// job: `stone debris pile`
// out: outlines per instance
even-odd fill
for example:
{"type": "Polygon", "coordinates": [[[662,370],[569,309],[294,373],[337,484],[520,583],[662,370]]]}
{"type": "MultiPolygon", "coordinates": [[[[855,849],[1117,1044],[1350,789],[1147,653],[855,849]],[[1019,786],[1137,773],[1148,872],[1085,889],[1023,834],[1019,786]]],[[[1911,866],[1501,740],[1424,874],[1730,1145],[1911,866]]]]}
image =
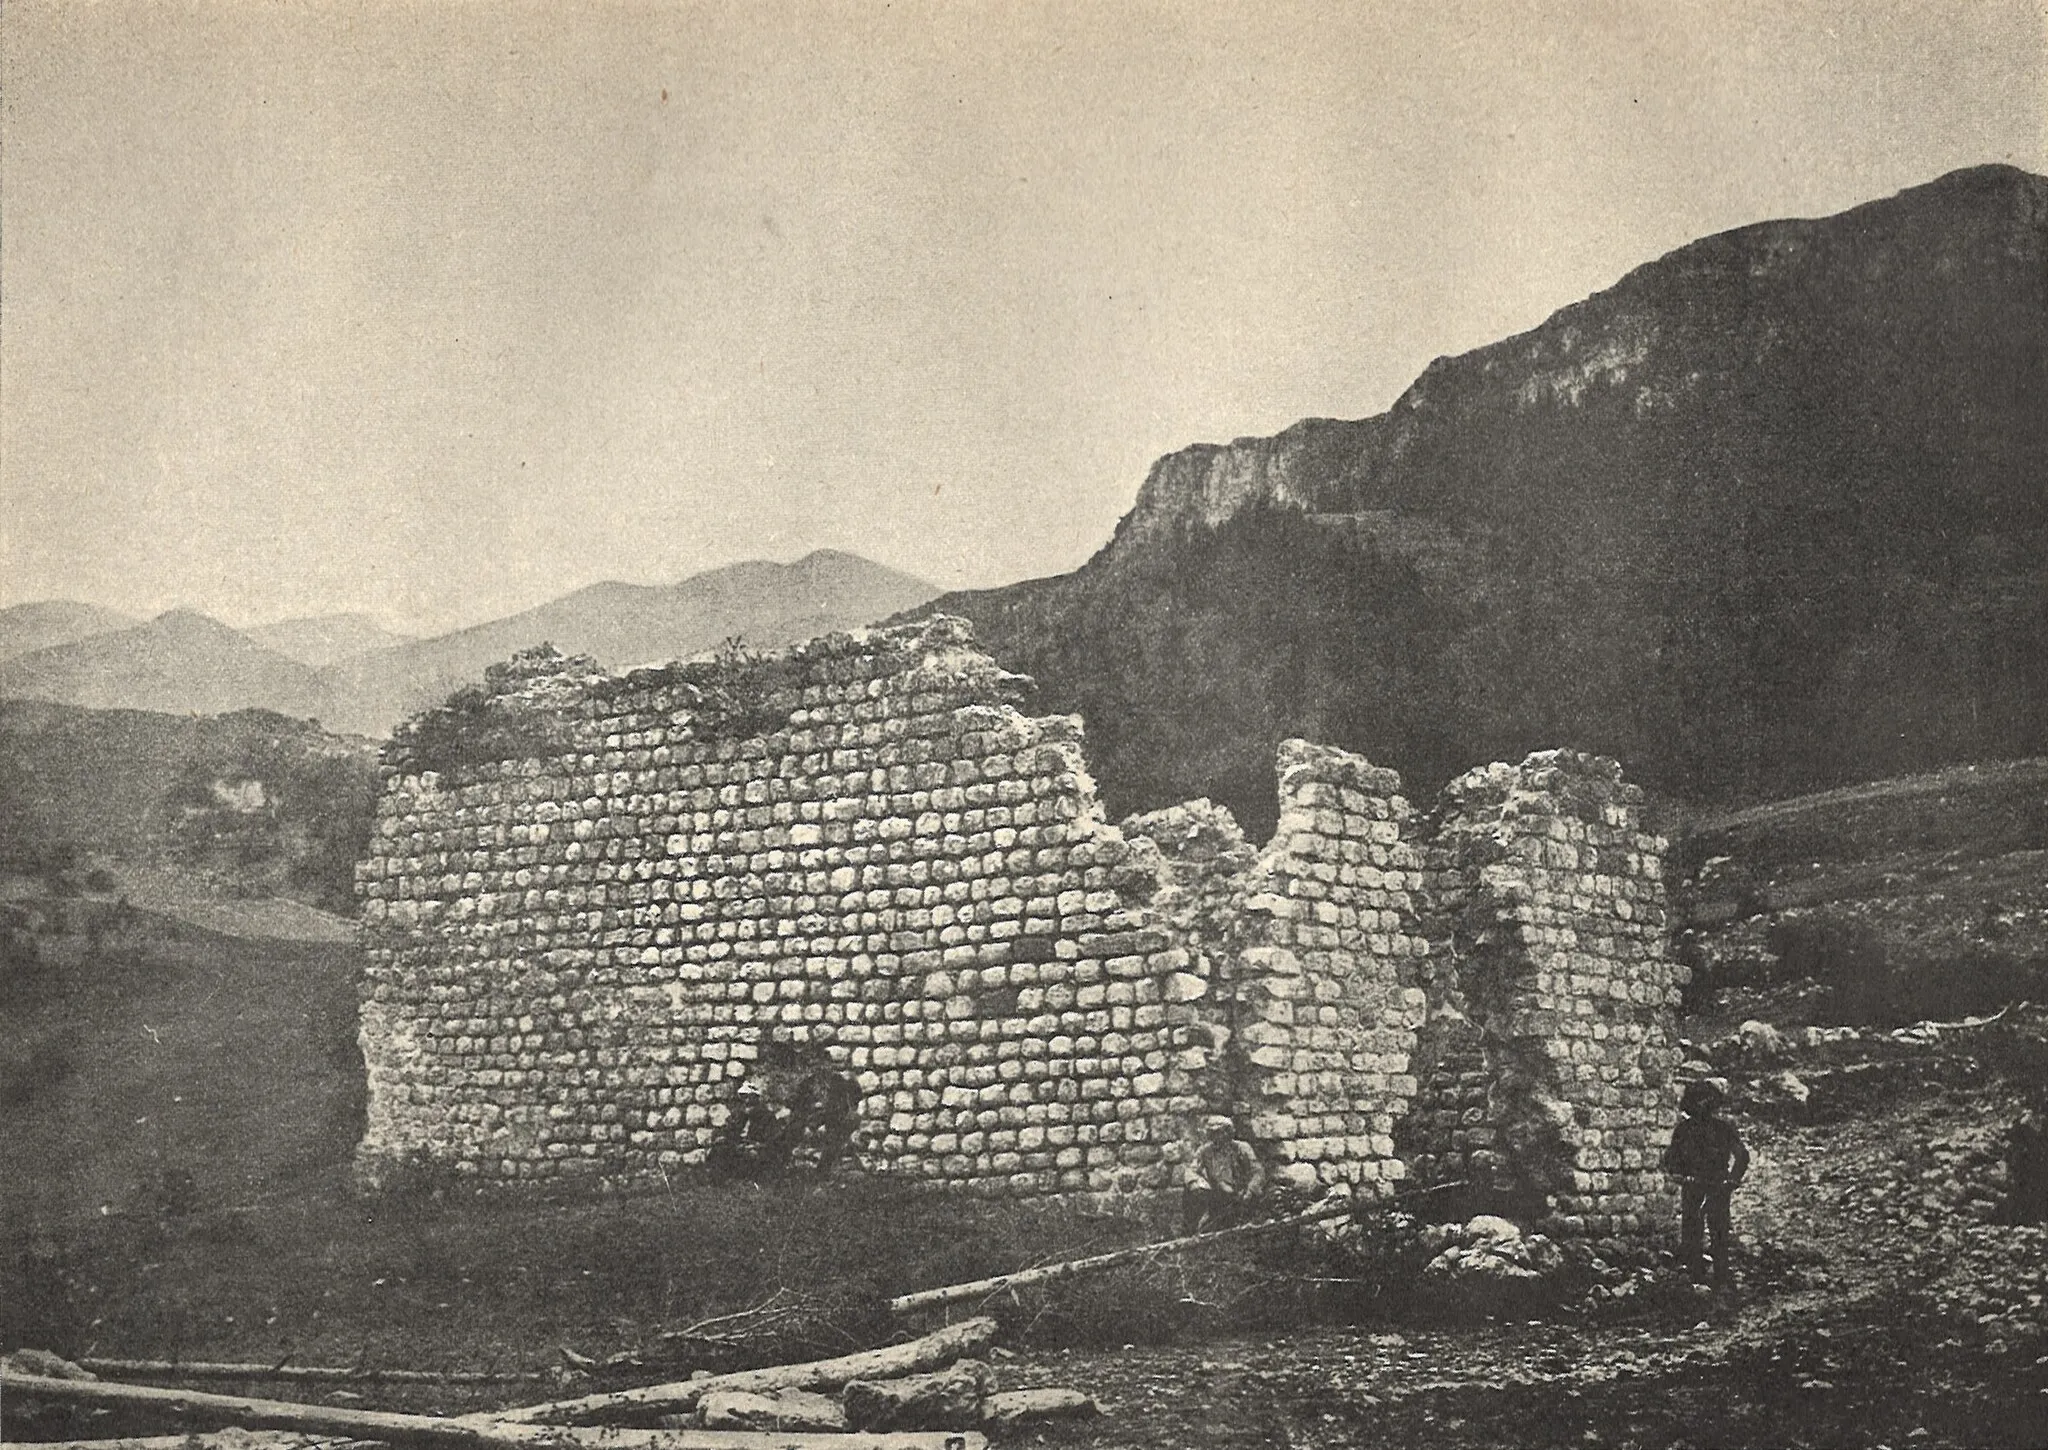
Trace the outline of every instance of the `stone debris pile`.
{"type": "Polygon", "coordinates": [[[1477,1290],[1515,1285],[1531,1285],[1565,1268],[1566,1258],[1557,1244],[1542,1234],[1524,1234],[1517,1224],[1497,1216],[1479,1214],[1463,1224],[1434,1225],[1422,1233],[1425,1248],[1435,1251],[1423,1269],[1425,1277],[1477,1290]]]}

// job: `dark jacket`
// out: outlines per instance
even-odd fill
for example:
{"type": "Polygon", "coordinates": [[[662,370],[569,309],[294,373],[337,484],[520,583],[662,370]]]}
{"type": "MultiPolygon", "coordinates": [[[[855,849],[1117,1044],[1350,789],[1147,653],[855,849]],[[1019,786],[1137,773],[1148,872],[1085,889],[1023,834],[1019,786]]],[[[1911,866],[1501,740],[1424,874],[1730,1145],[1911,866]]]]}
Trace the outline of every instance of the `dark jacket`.
{"type": "Polygon", "coordinates": [[[1666,1171],[1682,1180],[1696,1181],[1709,1186],[1724,1186],[1732,1188],[1740,1183],[1749,1166],[1750,1156],[1734,1125],[1718,1117],[1694,1115],[1683,1117],[1677,1126],[1662,1161],[1666,1171]]]}

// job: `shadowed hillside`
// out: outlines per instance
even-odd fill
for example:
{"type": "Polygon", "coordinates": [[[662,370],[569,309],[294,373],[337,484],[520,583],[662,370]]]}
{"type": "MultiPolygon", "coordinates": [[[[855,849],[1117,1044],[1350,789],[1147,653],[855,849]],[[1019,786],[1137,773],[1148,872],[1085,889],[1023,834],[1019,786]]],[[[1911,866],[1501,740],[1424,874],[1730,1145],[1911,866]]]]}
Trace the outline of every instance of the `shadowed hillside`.
{"type": "Polygon", "coordinates": [[[1075,574],[935,600],[928,608],[968,616],[1003,664],[1038,677],[1040,708],[1083,712],[1106,793],[1120,812],[1205,793],[1228,802],[1255,828],[1273,816],[1262,763],[1285,734],[1329,740],[1401,769],[1421,797],[1463,765],[1561,743],[1616,755],[1653,790],[1705,804],[1750,801],[1964,760],[2048,750],[2048,181],[2005,167],[1982,167],[1822,220],[1761,223],[1683,247],[1518,337],[1432,365],[1385,415],[1356,422],[1309,420],[1277,437],[1189,449],[1159,461],[1111,543],[1075,574]]]}
{"type": "Polygon", "coordinates": [[[0,701],[0,869],[35,874],[68,869],[87,853],[137,864],[166,863],[218,878],[237,895],[274,893],[340,912],[353,911],[353,864],[365,848],[378,787],[376,750],[371,742],[329,735],[314,725],[257,710],[212,717],[181,717],[137,711],[95,711],[37,701],[0,701]]]}

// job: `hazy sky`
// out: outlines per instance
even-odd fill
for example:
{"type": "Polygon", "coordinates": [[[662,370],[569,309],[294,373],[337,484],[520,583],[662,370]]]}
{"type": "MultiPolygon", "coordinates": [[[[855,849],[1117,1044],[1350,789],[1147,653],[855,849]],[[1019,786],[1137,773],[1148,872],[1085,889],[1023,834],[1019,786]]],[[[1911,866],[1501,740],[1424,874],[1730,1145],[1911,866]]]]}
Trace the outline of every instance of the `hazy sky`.
{"type": "Polygon", "coordinates": [[[69,596],[144,614],[186,603],[236,622],[363,608],[402,628],[443,628],[515,609],[604,577],[656,583],[729,561],[840,546],[949,585],[998,583],[1073,567],[1105,539],[1155,456],[1183,445],[1383,410],[1430,359],[1506,336],[1693,237],[1771,216],[1824,214],[1981,161],[2048,171],[2048,0],[1705,0],[967,4],[82,3],[6,0],[0,40],[0,603],[69,596]]]}

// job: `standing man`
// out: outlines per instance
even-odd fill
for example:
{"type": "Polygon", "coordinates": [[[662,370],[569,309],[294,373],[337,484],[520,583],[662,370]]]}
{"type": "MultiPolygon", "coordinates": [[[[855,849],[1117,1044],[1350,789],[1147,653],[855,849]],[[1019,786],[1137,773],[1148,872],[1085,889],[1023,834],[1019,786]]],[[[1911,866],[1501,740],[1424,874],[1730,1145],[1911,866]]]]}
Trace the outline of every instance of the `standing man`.
{"type": "Polygon", "coordinates": [[[1729,1246],[1731,1197],[1749,1168],[1750,1156],[1736,1129],[1718,1115],[1726,1094],[1714,1081],[1702,1080],[1689,1083],[1681,1096],[1681,1118],[1661,1162],[1666,1172],[1679,1179],[1681,1198],[1681,1261],[1695,1283],[1702,1278],[1701,1253],[1704,1239],[1710,1242],[1716,1284],[1725,1284],[1732,1278],[1729,1246]]]}
{"type": "Polygon", "coordinates": [[[1204,1120],[1205,1141],[1189,1163],[1184,1180],[1183,1209],[1184,1232],[1188,1234],[1227,1227],[1249,1220],[1251,1206],[1265,1183],[1265,1173],[1251,1145],[1235,1137],[1233,1121],[1225,1115],[1211,1115],[1204,1120]]]}

